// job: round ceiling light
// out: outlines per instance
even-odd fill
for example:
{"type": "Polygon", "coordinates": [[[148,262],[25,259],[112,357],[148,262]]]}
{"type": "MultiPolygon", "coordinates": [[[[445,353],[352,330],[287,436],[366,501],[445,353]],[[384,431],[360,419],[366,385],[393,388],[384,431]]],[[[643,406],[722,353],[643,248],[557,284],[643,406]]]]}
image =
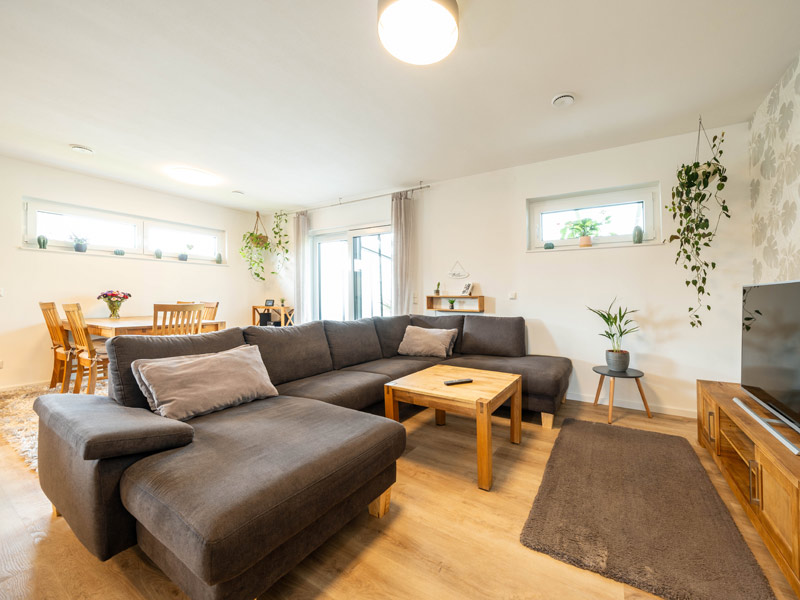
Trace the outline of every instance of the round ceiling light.
{"type": "Polygon", "coordinates": [[[184,166],[169,166],[164,168],[164,172],[170,177],[178,181],[192,185],[203,186],[212,186],[217,185],[223,181],[221,177],[213,173],[192,167],[184,166]]]}
{"type": "Polygon", "coordinates": [[[70,144],[70,147],[74,152],[85,155],[91,155],[95,152],[92,149],[86,146],[75,144],[70,144]]]}
{"type": "Polygon", "coordinates": [[[567,93],[563,93],[555,96],[552,100],[552,105],[558,108],[568,107],[575,103],[575,97],[571,94],[567,93]]]}
{"type": "Polygon", "coordinates": [[[378,0],[378,33],[381,42],[388,52],[403,62],[415,65],[428,65],[441,61],[452,52],[458,41],[458,6],[456,0],[378,0]]]}

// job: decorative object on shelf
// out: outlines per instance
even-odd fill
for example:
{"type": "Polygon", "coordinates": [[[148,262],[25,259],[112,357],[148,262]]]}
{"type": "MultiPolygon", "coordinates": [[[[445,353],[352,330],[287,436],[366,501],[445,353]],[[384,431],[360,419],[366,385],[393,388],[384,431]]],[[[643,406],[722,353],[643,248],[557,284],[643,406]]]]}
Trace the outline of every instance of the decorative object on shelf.
{"type": "Polygon", "coordinates": [[[97,299],[103,299],[109,309],[110,313],[109,319],[120,319],[119,311],[122,303],[131,297],[131,294],[115,290],[110,290],[100,294],[97,299]]]}
{"type": "Polygon", "coordinates": [[[686,287],[692,286],[696,294],[696,303],[688,309],[691,327],[702,327],[700,312],[704,307],[710,312],[711,308],[705,299],[710,294],[707,290],[707,280],[710,272],[716,268],[716,263],[705,261],[701,255],[703,248],[709,248],[715,237],[722,216],[730,218],[729,208],[725,200],[719,196],[727,181],[726,169],[719,160],[723,153],[724,132],[709,141],[700,116],[698,129],[695,162],[682,165],[677,171],[677,184],[672,190],[672,202],[667,207],[672,214],[673,221],[678,220],[677,233],[670,236],[669,241],[679,243],[675,263],[680,263],[687,272],[686,287]],[[700,133],[704,134],[712,152],[712,158],[704,163],[699,163],[700,133]]]}
{"type": "Polygon", "coordinates": [[[579,247],[592,247],[592,242],[591,238],[599,233],[599,229],[601,225],[610,223],[610,216],[606,216],[603,221],[598,221],[591,218],[585,218],[567,222],[560,232],[563,239],[570,239],[579,238],[579,247]]]}
{"type": "Polygon", "coordinates": [[[448,271],[448,276],[453,279],[464,279],[470,276],[469,274],[464,268],[459,261],[456,261],[449,272],[448,271]]]}
{"type": "Polygon", "coordinates": [[[113,252],[114,255],[119,256],[124,256],[125,254],[125,250],[123,249],[115,249],[113,252]]]}
{"type": "Polygon", "coordinates": [[[156,249],[154,252],[154,257],[157,259],[161,259],[163,255],[163,253],[161,249],[156,249]]]}
{"type": "Polygon", "coordinates": [[[544,245],[544,249],[546,250],[550,250],[555,248],[555,246],[553,242],[546,242],[544,245]]]}
{"type": "Polygon", "coordinates": [[[274,299],[266,299],[264,305],[267,307],[273,307],[275,302],[274,299]]]}
{"type": "Polygon", "coordinates": [[[223,260],[222,255],[221,253],[217,253],[215,260],[216,264],[222,264],[223,260]]]}
{"type": "Polygon", "coordinates": [[[461,293],[462,296],[470,296],[473,288],[473,283],[470,282],[466,282],[464,286],[461,293]]]}
{"type": "Polygon", "coordinates": [[[378,33],[381,43],[390,54],[399,60],[414,65],[428,65],[441,61],[451,53],[457,44],[459,35],[458,24],[459,12],[457,0],[378,0],[378,33]]]}
{"type": "Polygon", "coordinates": [[[643,227],[637,226],[633,228],[632,237],[633,244],[642,244],[644,235],[643,227]]]}
{"type": "Polygon", "coordinates": [[[48,242],[48,238],[47,237],[43,235],[39,235],[38,237],[37,235],[37,244],[39,249],[47,249],[48,242]]]}
{"type": "Polygon", "coordinates": [[[70,238],[73,242],[73,247],[76,252],[85,253],[88,249],[88,244],[86,238],[79,237],[74,234],[70,234],[70,238]]]}
{"type": "Polygon", "coordinates": [[[456,300],[455,298],[451,298],[447,299],[447,301],[449,304],[449,308],[450,310],[454,310],[454,307],[456,300]]]}
{"type": "Polygon", "coordinates": [[[271,274],[277,274],[283,267],[288,260],[288,235],[285,230],[289,215],[284,211],[280,211],[274,214],[272,230],[273,237],[272,242],[266,232],[266,228],[261,220],[260,212],[256,212],[256,219],[253,229],[242,236],[243,243],[239,251],[241,256],[246,260],[252,277],[257,280],[264,281],[265,265],[265,254],[273,254],[275,258],[275,269],[271,274]]]}
{"type": "Polygon", "coordinates": [[[639,330],[638,325],[630,326],[636,322],[627,316],[639,310],[619,307],[616,313],[613,309],[616,297],[606,310],[586,307],[592,312],[599,316],[606,325],[606,331],[598,335],[610,340],[613,349],[606,351],[606,362],[609,368],[614,371],[627,371],[630,361],[630,353],[621,349],[621,342],[623,337],[639,330]]]}
{"type": "Polygon", "coordinates": [[[285,298],[280,298],[280,306],[283,307],[285,306],[285,298]]]}
{"type": "Polygon", "coordinates": [[[436,288],[434,290],[434,294],[435,296],[439,296],[440,294],[440,282],[437,282],[436,288]]]}
{"type": "MultiPolygon", "coordinates": [[[[179,261],[184,261],[184,262],[188,261],[189,256],[187,251],[187,253],[181,253],[177,256],[179,261]]],[[[193,245],[187,243],[186,248],[190,251],[193,247],[193,245]]]]}

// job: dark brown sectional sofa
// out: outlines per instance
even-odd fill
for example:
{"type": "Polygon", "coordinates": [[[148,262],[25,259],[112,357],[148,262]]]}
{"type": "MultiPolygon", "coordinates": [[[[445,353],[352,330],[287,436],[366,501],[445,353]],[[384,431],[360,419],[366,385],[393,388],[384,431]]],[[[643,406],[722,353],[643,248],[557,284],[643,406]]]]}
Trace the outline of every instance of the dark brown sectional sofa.
{"type": "Polygon", "coordinates": [[[405,448],[405,431],[401,424],[361,411],[382,401],[384,383],[440,362],[523,374],[523,408],[554,414],[566,390],[572,363],[564,358],[525,356],[525,320],[518,318],[407,315],[347,322],[314,322],[294,327],[251,327],[195,336],[122,336],[108,340],[110,374],[109,397],[65,394],[41,396],[34,407],[39,416],[39,474],[42,488],[84,545],[103,561],[135,543],[192,598],[252,598],[263,592],[384,492],[395,482],[396,462],[405,448]],[[257,345],[279,396],[248,403],[181,422],[151,413],[130,369],[133,360],[219,352],[245,344],[257,345]],[[407,325],[459,329],[454,356],[445,360],[396,355],[407,325]]]}

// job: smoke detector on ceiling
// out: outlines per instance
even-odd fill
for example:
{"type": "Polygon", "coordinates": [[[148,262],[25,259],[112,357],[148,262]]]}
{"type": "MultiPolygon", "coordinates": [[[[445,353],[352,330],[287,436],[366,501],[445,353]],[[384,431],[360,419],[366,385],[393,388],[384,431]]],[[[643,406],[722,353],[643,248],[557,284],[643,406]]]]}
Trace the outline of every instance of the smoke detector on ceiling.
{"type": "Polygon", "coordinates": [[[570,106],[575,103],[575,96],[569,93],[563,93],[555,96],[552,100],[552,105],[558,108],[562,108],[570,106]]]}

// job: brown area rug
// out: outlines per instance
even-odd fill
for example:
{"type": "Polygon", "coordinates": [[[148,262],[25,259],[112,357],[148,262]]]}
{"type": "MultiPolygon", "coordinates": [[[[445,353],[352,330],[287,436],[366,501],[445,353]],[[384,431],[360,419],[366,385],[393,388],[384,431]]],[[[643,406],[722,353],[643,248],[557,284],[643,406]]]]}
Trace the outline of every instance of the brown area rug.
{"type": "Polygon", "coordinates": [[[771,600],[775,597],[764,575],[691,446],[684,438],[609,425],[566,419],[553,449],[542,482],[521,536],[523,545],[562,561],[669,599],[750,600],[771,600]]]}

